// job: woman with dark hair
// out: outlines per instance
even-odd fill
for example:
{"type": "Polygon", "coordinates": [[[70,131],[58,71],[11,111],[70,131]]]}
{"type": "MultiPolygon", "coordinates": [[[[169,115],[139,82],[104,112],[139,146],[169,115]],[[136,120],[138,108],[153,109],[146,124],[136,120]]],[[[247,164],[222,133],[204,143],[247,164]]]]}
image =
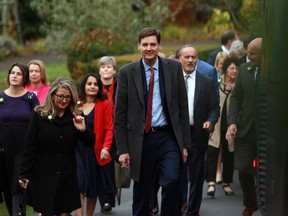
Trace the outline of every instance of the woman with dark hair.
{"type": "Polygon", "coordinates": [[[19,192],[18,181],[18,177],[24,145],[24,138],[26,134],[31,114],[33,109],[39,102],[35,94],[28,91],[24,88],[28,81],[28,67],[19,63],[15,63],[9,69],[7,77],[8,88],[2,92],[0,92],[0,182],[4,197],[4,198],[9,215],[18,215],[19,192]]]}
{"type": "Polygon", "coordinates": [[[80,195],[82,207],[76,211],[76,215],[83,215],[83,209],[85,197],[86,197],[86,215],[92,216],[96,205],[97,197],[106,195],[115,194],[114,180],[111,175],[111,169],[113,169],[113,162],[110,153],[113,137],[113,106],[112,101],[108,100],[103,90],[103,85],[99,75],[91,73],[85,76],[80,86],[80,94],[82,111],[87,121],[88,127],[93,130],[96,138],[96,141],[94,145],[94,149],[87,148],[79,142],[76,155],[77,165],[78,179],[80,190],[80,195]]]}
{"type": "Polygon", "coordinates": [[[81,206],[78,187],[75,154],[75,150],[79,139],[89,146],[93,146],[95,140],[92,132],[86,128],[85,120],[77,106],[78,96],[77,89],[74,83],[70,80],[66,78],[60,77],[53,82],[46,98],[43,104],[35,108],[35,112],[32,113],[32,118],[28,130],[19,178],[19,183],[22,188],[26,188],[30,185],[34,211],[39,212],[44,216],[50,216],[54,215],[67,216],[73,211],[77,209],[81,206]]]}
{"type": "Polygon", "coordinates": [[[235,57],[229,57],[224,60],[223,65],[223,74],[219,82],[220,104],[221,109],[219,119],[215,126],[214,131],[211,133],[208,145],[206,163],[207,161],[207,176],[208,188],[207,195],[213,197],[215,196],[215,186],[217,166],[218,157],[220,149],[222,152],[222,161],[223,169],[222,180],[223,178],[222,184],[225,194],[229,196],[234,195],[234,193],[230,185],[233,181],[234,163],[234,143],[228,143],[225,136],[227,129],[227,117],[230,101],[231,92],[233,89],[235,80],[238,73],[239,59],[235,57]]]}

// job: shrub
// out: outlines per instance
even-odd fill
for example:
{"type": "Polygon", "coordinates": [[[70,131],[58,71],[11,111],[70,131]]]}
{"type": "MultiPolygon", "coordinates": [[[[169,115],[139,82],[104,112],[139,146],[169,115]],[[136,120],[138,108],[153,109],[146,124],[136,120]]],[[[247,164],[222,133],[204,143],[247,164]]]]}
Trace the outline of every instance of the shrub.
{"type": "Polygon", "coordinates": [[[9,56],[17,54],[17,49],[15,43],[11,39],[3,37],[4,36],[0,36],[0,59],[9,56]]]}
{"type": "MultiPolygon", "coordinates": [[[[124,39],[120,34],[110,31],[106,29],[92,29],[89,33],[85,34],[80,34],[69,46],[67,50],[67,65],[73,79],[79,82],[87,72],[93,72],[95,69],[94,60],[105,55],[119,55],[132,52],[134,48],[133,44],[129,43],[127,44],[124,39]]],[[[97,63],[96,66],[97,69],[97,63]]]]}
{"type": "Polygon", "coordinates": [[[218,35],[222,34],[224,32],[228,29],[232,29],[234,28],[229,12],[225,11],[221,11],[220,9],[215,9],[214,8],[212,17],[211,17],[205,26],[207,32],[214,33],[212,34],[218,35]]]}
{"type": "Polygon", "coordinates": [[[168,41],[182,40],[186,39],[187,35],[189,35],[188,29],[186,28],[174,25],[168,25],[162,30],[163,40],[168,41]]]}

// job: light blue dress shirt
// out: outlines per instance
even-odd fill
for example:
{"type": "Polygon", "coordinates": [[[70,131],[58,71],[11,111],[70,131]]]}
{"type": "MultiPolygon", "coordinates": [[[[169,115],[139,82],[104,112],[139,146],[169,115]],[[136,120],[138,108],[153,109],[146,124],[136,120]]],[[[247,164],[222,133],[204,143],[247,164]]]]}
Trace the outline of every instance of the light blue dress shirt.
{"type": "MultiPolygon", "coordinates": [[[[167,121],[165,116],[162,104],[160,92],[159,72],[159,61],[157,57],[157,60],[153,66],[154,70],[154,86],[153,93],[152,112],[152,118],[151,127],[159,126],[163,126],[167,125],[167,121]]],[[[151,74],[150,67],[144,61],[144,59],[142,59],[142,60],[144,67],[146,79],[147,87],[147,91],[149,91],[150,75],[151,74]]]]}

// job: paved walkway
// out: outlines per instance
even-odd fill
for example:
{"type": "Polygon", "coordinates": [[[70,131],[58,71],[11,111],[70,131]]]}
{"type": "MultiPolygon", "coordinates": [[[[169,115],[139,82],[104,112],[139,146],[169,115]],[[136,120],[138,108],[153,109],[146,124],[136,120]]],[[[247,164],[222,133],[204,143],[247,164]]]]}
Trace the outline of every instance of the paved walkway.
{"type": "MultiPolygon", "coordinates": [[[[238,171],[235,170],[234,175],[234,181],[231,185],[235,193],[234,197],[225,195],[222,185],[216,185],[216,189],[215,198],[212,199],[206,195],[207,191],[207,183],[205,182],[203,189],[203,194],[202,203],[200,211],[200,216],[240,216],[243,209],[242,200],[242,191],[238,179],[238,171]]],[[[118,216],[132,216],[132,188],[133,184],[132,183],[130,189],[122,189],[122,196],[121,205],[117,205],[109,215],[118,216]]],[[[93,216],[102,216],[107,215],[100,212],[100,207],[97,201],[96,209],[93,216]]],[[[261,212],[259,210],[252,215],[254,216],[261,216],[261,212]]],[[[161,197],[161,189],[158,195],[158,201],[161,197]]],[[[75,212],[73,212],[72,215],[75,216],[75,212]]]]}
{"type": "Polygon", "coordinates": [[[30,60],[35,59],[39,59],[43,61],[46,64],[61,63],[66,62],[66,58],[64,55],[46,54],[48,55],[42,54],[38,55],[24,56],[12,57],[6,58],[2,60],[0,60],[0,71],[8,71],[8,70],[12,64],[17,63],[15,62],[21,63],[26,65],[30,60]]]}

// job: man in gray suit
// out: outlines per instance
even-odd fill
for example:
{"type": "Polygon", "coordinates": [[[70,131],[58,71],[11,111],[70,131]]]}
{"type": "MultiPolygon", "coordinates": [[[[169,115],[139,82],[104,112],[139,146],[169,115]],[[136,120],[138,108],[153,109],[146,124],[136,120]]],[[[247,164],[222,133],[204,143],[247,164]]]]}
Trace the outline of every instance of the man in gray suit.
{"type": "Polygon", "coordinates": [[[179,188],[180,170],[183,163],[187,158],[187,149],[190,145],[189,120],[188,106],[185,83],[183,77],[182,69],[180,63],[174,60],[159,57],[158,53],[161,47],[161,40],[160,33],[156,30],[152,28],[144,28],[140,33],[138,37],[138,49],[141,53],[143,57],[138,61],[126,65],[120,69],[118,84],[116,95],[115,112],[115,134],[119,157],[119,161],[123,167],[129,168],[129,177],[134,180],[133,191],[133,204],[132,208],[133,216],[141,216],[150,214],[149,202],[150,200],[152,182],[157,166],[160,168],[160,176],[159,183],[162,189],[161,216],[174,216],[179,214],[180,206],[178,202],[180,193],[179,188]]]}
{"type": "Polygon", "coordinates": [[[258,101],[256,84],[257,82],[257,76],[260,75],[261,69],[261,61],[262,57],[261,52],[262,38],[256,38],[249,43],[247,53],[250,62],[242,64],[239,69],[239,72],[236,79],[234,89],[231,94],[230,107],[228,117],[228,124],[229,126],[226,135],[227,140],[230,141],[235,138],[234,142],[235,146],[234,156],[235,158],[235,166],[239,171],[239,178],[243,193],[243,203],[246,208],[245,208],[241,216],[250,216],[258,209],[257,204],[256,190],[254,177],[255,171],[253,167],[253,160],[255,160],[257,156],[257,130],[256,126],[257,120],[257,105],[258,101]]]}

